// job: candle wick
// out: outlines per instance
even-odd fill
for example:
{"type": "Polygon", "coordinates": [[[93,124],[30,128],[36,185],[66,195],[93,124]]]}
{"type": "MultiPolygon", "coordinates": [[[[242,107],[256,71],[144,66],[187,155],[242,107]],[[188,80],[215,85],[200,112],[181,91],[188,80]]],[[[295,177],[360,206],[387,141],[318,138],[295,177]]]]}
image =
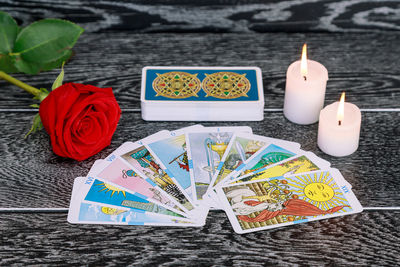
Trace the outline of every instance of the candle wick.
{"type": "Polygon", "coordinates": [[[305,76],[303,76],[305,81],[307,80],[307,77],[305,76]]]}
{"type": "Polygon", "coordinates": [[[339,126],[341,126],[341,120],[339,120],[338,123],[339,126]]]}

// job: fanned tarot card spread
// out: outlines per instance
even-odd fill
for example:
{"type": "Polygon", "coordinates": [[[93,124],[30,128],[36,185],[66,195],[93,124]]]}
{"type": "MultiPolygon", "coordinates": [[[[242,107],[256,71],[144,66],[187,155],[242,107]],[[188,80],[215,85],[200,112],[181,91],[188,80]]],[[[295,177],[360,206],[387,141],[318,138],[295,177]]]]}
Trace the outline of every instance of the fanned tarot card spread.
{"type": "Polygon", "coordinates": [[[274,138],[254,135],[250,127],[204,127],[200,124],[172,131],[162,131],[135,142],[126,142],[104,159],[95,161],[87,176],[75,178],[68,216],[69,223],[193,227],[203,227],[210,208],[219,208],[225,211],[236,233],[245,233],[356,213],[363,209],[352,191],[351,185],[346,181],[338,170],[330,167],[330,163],[309,152],[301,150],[299,144],[274,138]]]}

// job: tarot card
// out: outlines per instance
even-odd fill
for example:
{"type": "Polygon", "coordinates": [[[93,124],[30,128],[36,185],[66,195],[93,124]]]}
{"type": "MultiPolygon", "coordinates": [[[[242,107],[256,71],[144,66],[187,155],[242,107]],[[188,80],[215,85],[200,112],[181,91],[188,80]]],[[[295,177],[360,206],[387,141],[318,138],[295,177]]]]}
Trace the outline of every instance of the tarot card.
{"type": "Polygon", "coordinates": [[[318,157],[312,152],[303,152],[287,159],[254,171],[248,172],[247,170],[244,175],[238,177],[231,181],[231,183],[238,183],[263,179],[281,176],[287,176],[325,169],[327,169],[330,167],[330,163],[318,157]]]}
{"type": "Polygon", "coordinates": [[[150,182],[165,192],[168,196],[176,201],[180,206],[180,207],[188,212],[195,209],[194,205],[192,204],[190,199],[185,192],[176,181],[175,179],[171,178],[168,174],[160,165],[149,151],[143,144],[143,142],[135,142],[137,143],[126,144],[129,149],[125,154],[121,155],[121,159],[122,159],[129,164],[134,172],[142,177],[146,177],[148,182],[150,182]]]}
{"type": "Polygon", "coordinates": [[[94,178],[92,177],[85,177],[84,181],[81,185],[81,189],[78,194],[79,198],[86,202],[90,202],[94,203],[101,204],[111,205],[124,208],[130,208],[136,211],[141,212],[146,212],[158,214],[162,214],[181,218],[185,217],[184,215],[174,212],[160,205],[150,202],[147,197],[141,194],[128,192],[122,188],[114,186],[110,184],[94,178]]]}
{"type": "Polygon", "coordinates": [[[299,147],[299,145],[294,145],[282,147],[271,143],[267,143],[264,147],[260,149],[246,160],[245,162],[240,164],[237,168],[229,173],[223,180],[218,183],[215,187],[222,186],[223,184],[227,184],[234,180],[237,177],[250,173],[263,170],[269,166],[287,159],[292,157],[303,152],[299,147]]]}
{"type": "Polygon", "coordinates": [[[244,132],[251,133],[252,131],[250,127],[245,126],[245,127],[208,127],[198,131],[186,133],[186,138],[189,172],[191,179],[192,190],[197,200],[201,200],[209,185],[215,172],[219,165],[231,138],[235,132],[244,132]]]}
{"type": "Polygon", "coordinates": [[[131,166],[118,157],[115,157],[112,162],[104,161],[104,168],[96,174],[89,177],[98,179],[106,183],[123,189],[126,191],[137,193],[145,197],[153,203],[164,207],[174,212],[181,214],[185,214],[185,210],[175,201],[168,196],[164,191],[157,187],[151,179],[141,176],[133,170],[131,166]]]}
{"type": "Polygon", "coordinates": [[[217,184],[243,163],[250,157],[256,153],[260,149],[266,145],[273,143],[277,145],[284,146],[290,146],[299,149],[301,144],[262,136],[244,133],[236,133],[232,138],[226,150],[226,152],[221,159],[221,163],[213,175],[209,190],[217,184]]]}
{"type": "Polygon", "coordinates": [[[186,192],[189,197],[193,200],[191,182],[189,170],[189,166],[186,145],[186,137],[185,132],[192,130],[199,129],[199,127],[194,128],[194,127],[182,129],[178,132],[176,131],[170,132],[170,137],[163,139],[158,140],[150,143],[145,143],[145,146],[160,164],[165,167],[165,171],[169,174],[170,177],[174,177],[179,184],[186,192]]]}
{"type": "MultiPolygon", "coordinates": [[[[111,205],[101,205],[93,203],[89,203],[81,202],[74,192],[73,189],[73,197],[71,200],[68,216],[68,222],[72,223],[97,224],[106,224],[129,225],[144,225],[167,226],[202,226],[204,223],[192,222],[184,218],[180,218],[157,214],[153,214],[146,212],[139,212],[132,209],[116,207],[111,205]]],[[[75,180],[74,188],[78,187],[79,182],[83,182],[79,179],[75,180]]]]}
{"type": "Polygon", "coordinates": [[[337,169],[328,169],[284,177],[279,177],[230,185],[226,185],[216,188],[218,196],[223,205],[235,232],[240,233],[245,233],[300,223],[334,217],[357,213],[362,211],[362,207],[352,191],[348,188],[343,177],[337,169]]]}

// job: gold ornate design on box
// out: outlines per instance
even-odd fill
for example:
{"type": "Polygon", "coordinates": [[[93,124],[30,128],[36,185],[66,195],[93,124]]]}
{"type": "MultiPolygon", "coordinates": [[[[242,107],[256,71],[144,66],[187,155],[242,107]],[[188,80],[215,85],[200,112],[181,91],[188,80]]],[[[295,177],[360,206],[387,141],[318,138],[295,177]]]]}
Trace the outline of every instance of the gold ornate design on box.
{"type": "Polygon", "coordinates": [[[222,99],[232,99],[237,98],[243,96],[247,97],[247,93],[250,89],[251,85],[249,80],[245,76],[247,74],[240,74],[232,72],[218,72],[211,74],[205,74],[206,78],[202,82],[202,87],[205,92],[207,97],[210,96],[222,99]]]}
{"type": "Polygon", "coordinates": [[[196,74],[192,74],[185,72],[167,72],[169,73],[158,74],[157,72],[157,76],[154,80],[152,86],[156,93],[156,96],[163,96],[169,98],[178,99],[182,99],[187,98],[193,96],[198,97],[197,93],[201,90],[201,83],[196,74]]]}

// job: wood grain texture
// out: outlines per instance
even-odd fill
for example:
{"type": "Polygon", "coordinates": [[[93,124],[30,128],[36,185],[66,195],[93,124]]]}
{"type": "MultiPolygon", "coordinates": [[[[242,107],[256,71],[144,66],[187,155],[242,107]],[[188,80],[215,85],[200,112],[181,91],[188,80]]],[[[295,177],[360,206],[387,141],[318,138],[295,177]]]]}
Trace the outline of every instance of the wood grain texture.
{"type": "MultiPolygon", "coordinates": [[[[144,66],[154,65],[163,66],[257,66],[262,68],[266,108],[282,108],[283,104],[286,71],[290,63],[298,59],[303,41],[309,44],[309,57],[324,64],[330,72],[326,95],[326,103],[331,103],[338,100],[341,92],[346,91],[347,101],[357,104],[361,108],[400,108],[400,75],[398,66],[400,66],[400,33],[393,33],[387,34],[378,33],[360,34],[293,34],[279,33],[257,34],[137,34],[121,33],[83,34],[75,48],[75,55],[65,68],[65,82],[77,82],[91,84],[100,87],[112,87],[122,109],[140,109],[140,92],[141,70],[144,66]]],[[[33,101],[30,95],[21,89],[0,80],[0,109],[27,109],[33,101]]],[[[33,76],[19,74],[14,76],[36,87],[50,88],[59,71],[59,69],[33,76]]]]}
{"type": "Polygon", "coordinates": [[[388,211],[378,212],[368,211],[358,214],[242,235],[234,233],[224,212],[214,212],[209,214],[206,226],[199,228],[177,228],[138,226],[71,225],[66,222],[66,214],[37,214],[33,213],[11,214],[0,214],[0,229],[8,229],[2,233],[2,241],[0,245],[0,265],[6,266],[15,265],[70,265],[111,266],[117,265],[148,266],[328,266],[396,266],[400,260],[399,211],[388,211]]]}
{"type": "Polygon", "coordinates": [[[148,2],[144,0],[126,1],[90,1],[82,0],[60,1],[54,0],[14,1],[0,0],[1,9],[8,12],[17,19],[19,23],[26,25],[36,20],[48,17],[67,19],[79,24],[89,32],[116,31],[151,32],[294,32],[318,31],[335,32],[395,31],[400,29],[400,23],[398,19],[400,8],[397,1],[393,0],[382,1],[378,0],[353,0],[349,1],[331,0],[289,0],[285,1],[275,0],[266,1],[258,0],[220,0],[216,1],[206,0],[197,1],[179,0],[161,0],[148,2]]]}
{"type": "MultiPolygon", "coordinates": [[[[69,206],[72,184],[75,177],[86,175],[94,161],[105,157],[125,141],[136,141],[160,130],[167,129],[172,130],[194,124],[183,122],[146,122],[141,119],[139,112],[124,112],[121,120],[110,146],[98,154],[83,162],[79,162],[59,157],[52,153],[48,136],[43,131],[24,140],[23,136],[28,130],[33,113],[0,113],[0,121],[3,128],[3,133],[0,137],[1,148],[3,159],[0,163],[0,208],[65,208],[69,206]]],[[[265,113],[265,120],[261,122],[209,123],[201,123],[206,126],[215,126],[219,125],[232,126],[247,125],[253,128],[253,133],[296,142],[302,144],[302,149],[313,152],[332,163],[332,167],[339,169],[345,178],[353,186],[353,190],[363,206],[380,206],[384,207],[399,206],[400,200],[399,157],[400,146],[398,137],[400,132],[400,117],[398,112],[369,112],[363,113],[360,147],[353,155],[341,158],[330,157],[319,150],[316,143],[318,124],[307,126],[296,125],[286,120],[281,112],[265,113]]]]}

